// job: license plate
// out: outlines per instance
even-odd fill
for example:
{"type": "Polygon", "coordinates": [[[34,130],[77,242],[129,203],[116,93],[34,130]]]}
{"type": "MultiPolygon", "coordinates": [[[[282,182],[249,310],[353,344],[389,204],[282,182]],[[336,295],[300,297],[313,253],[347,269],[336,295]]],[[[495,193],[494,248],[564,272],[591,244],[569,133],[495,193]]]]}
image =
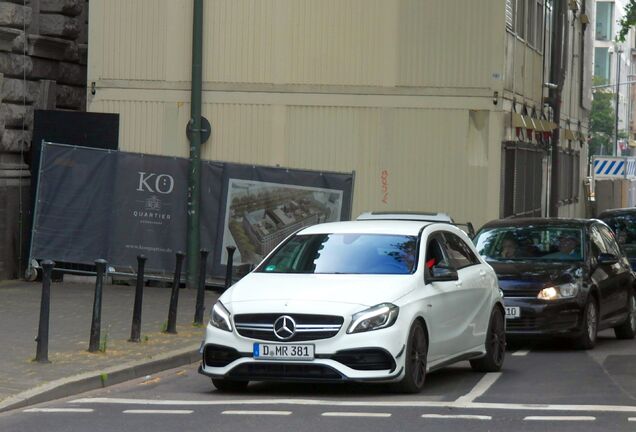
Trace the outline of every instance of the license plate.
{"type": "Polygon", "coordinates": [[[505,308],[506,314],[506,318],[509,319],[513,319],[520,318],[520,307],[510,307],[506,306],[505,308]]]}
{"type": "Polygon", "coordinates": [[[254,343],[253,348],[253,359],[276,360],[314,360],[314,345],[308,344],[272,344],[254,343]]]}

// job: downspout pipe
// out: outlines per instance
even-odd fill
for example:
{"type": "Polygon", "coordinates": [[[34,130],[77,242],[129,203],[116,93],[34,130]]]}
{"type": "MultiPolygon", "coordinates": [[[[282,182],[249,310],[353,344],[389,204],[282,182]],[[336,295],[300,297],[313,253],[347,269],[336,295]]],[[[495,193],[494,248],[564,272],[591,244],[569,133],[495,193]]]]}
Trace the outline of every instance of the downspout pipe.
{"type": "Polygon", "coordinates": [[[555,0],[555,8],[553,12],[552,43],[550,75],[551,82],[556,84],[556,88],[550,90],[550,95],[549,99],[553,112],[553,120],[557,125],[552,134],[550,202],[549,216],[554,217],[558,217],[560,185],[560,125],[562,96],[565,74],[565,68],[566,62],[564,58],[567,54],[566,44],[567,14],[567,0],[555,0]]]}
{"type": "Polygon", "coordinates": [[[192,67],[191,98],[191,117],[189,122],[190,138],[189,168],[187,202],[187,246],[186,250],[187,272],[187,287],[192,288],[198,288],[200,261],[200,211],[201,167],[201,123],[202,98],[203,16],[203,0],[193,0],[192,67]]]}

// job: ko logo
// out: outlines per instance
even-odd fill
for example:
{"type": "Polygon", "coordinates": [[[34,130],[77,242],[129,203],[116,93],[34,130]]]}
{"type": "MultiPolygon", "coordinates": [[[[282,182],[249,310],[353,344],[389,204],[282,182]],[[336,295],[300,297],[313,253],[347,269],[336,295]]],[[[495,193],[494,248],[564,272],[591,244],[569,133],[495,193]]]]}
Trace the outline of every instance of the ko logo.
{"type": "Polygon", "coordinates": [[[169,194],[173,191],[174,185],[174,178],[167,174],[158,174],[154,173],[138,172],[139,176],[139,183],[137,191],[147,191],[152,193],[169,194]]]}

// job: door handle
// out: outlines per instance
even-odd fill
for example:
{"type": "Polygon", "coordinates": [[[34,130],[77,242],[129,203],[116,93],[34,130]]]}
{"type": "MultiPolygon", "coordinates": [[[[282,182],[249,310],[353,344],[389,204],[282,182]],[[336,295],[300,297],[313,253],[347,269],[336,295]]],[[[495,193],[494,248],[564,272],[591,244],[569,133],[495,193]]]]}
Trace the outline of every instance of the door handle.
{"type": "Polygon", "coordinates": [[[461,288],[462,286],[462,282],[458,282],[460,281],[456,282],[455,284],[457,288],[461,288]]]}
{"type": "Polygon", "coordinates": [[[480,270],[479,275],[480,273],[480,276],[484,277],[486,275],[486,271],[484,270],[480,270]]]}

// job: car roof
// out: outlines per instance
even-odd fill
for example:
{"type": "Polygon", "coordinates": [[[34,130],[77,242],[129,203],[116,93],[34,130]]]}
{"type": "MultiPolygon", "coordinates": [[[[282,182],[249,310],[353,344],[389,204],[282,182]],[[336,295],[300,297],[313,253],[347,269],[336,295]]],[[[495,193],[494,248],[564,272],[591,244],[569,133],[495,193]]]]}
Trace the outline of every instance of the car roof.
{"type": "Polygon", "coordinates": [[[633,208],[625,208],[609,209],[602,212],[598,215],[598,218],[609,217],[618,215],[631,214],[636,214],[636,208],[632,207],[633,208]]]}
{"type": "Polygon", "coordinates": [[[453,219],[448,214],[444,213],[400,211],[398,212],[365,212],[359,215],[356,220],[399,220],[422,221],[428,221],[453,222],[453,219]]]}
{"type": "MultiPolygon", "coordinates": [[[[424,227],[433,224],[437,224],[436,222],[420,221],[388,220],[358,220],[352,221],[325,223],[310,226],[305,228],[297,233],[302,235],[315,234],[349,233],[352,234],[384,234],[407,235],[417,236],[424,227]]],[[[453,226],[447,223],[438,223],[441,225],[453,226]]]]}
{"type": "Polygon", "coordinates": [[[599,221],[595,219],[569,218],[548,218],[534,217],[532,218],[520,218],[500,219],[491,221],[482,226],[480,230],[481,231],[488,228],[507,227],[541,226],[561,226],[582,227],[590,225],[594,223],[598,223],[599,221]]]}

